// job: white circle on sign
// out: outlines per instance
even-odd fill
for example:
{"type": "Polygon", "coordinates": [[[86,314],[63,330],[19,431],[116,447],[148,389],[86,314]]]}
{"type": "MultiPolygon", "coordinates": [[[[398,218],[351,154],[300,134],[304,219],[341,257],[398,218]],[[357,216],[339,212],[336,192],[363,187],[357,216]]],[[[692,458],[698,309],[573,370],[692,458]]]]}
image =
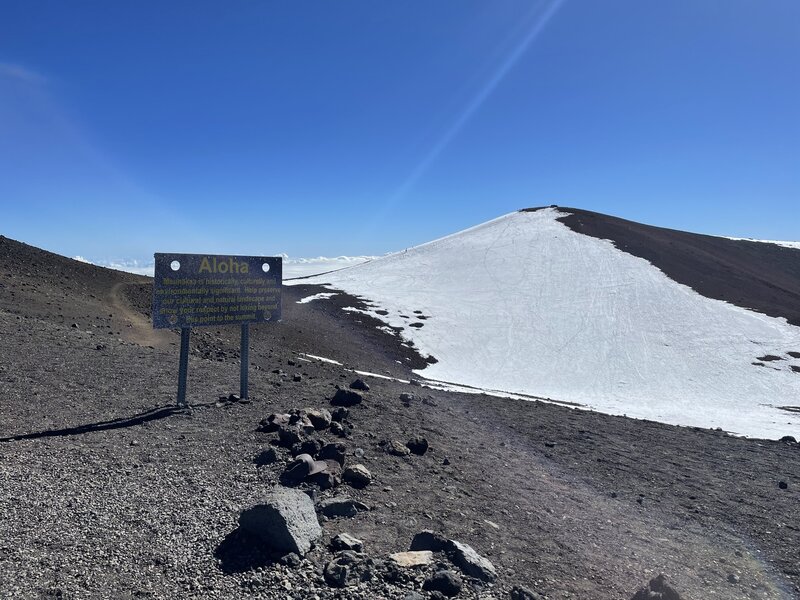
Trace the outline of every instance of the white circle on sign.
{"type": "Polygon", "coordinates": [[[270,268],[270,267],[269,263],[266,263],[266,262],[262,264],[262,269],[264,273],[269,272],[270,268]]]}
{"type": "Polygon", "coordinates": [[[173,260],[170,264],[170,268],[174,271],[178,271],[180,268],[180,262],[176,260],[173,260]]]}

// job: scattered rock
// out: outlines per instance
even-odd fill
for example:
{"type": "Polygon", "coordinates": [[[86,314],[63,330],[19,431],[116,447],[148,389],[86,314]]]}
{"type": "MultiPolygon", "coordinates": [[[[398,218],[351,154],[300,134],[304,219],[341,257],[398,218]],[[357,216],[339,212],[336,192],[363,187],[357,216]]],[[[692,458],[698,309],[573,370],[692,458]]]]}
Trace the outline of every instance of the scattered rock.
{"type": "Polygon", "coordinates": [[[370,389],[369,385],[362,379],[358,378],[351,383],[349,387],[354,390],[367,391],[370,389]]]}
{"type": "Polygon", "coordinates": [[[281,426],[278,430],[278,435],[279,443],[283,446],[289,448],[296,444],[300,443],[302,441],[302,437],[305,433],[299,427],[285,426],[281,426]]]}
{"type": "Polygon", "coordinates": [[[324,490],[336,487],[342,483],[342,467],[336,460],[326,460],[324,461],[314,461],[317,462],[322,462],[326,465],[325,469],[318,473],[311,475],[308,479],[324,490]]]}
{"type": "Polygon", "coordinates": [[[254,458],[254,463],[258,466],[263,466],[272,464],[276,462],[278,458],[276,450],[273,448],[269,448],[262,451],[254,458]]]}
{"type": "Polygon", "coordinates": [[[462,582],[460,576],[455,572],[451,570],[441,570],[426,579],[423,585],[423,589],[429,591],[438,591],[448,597],[452,597],[458,595],[462,587],[462,582]]]}
{"type": "Polygon", "coordinates": [[[370,484],[372,480],[372,476],[369,470],[362,464],[355,464],[357,465],[350,466],[344,471],[343,476],[344,481],[355,488],[363,488],[370,484]]]}
{"type": "Polygon", "coordinates": [[[346,446],[342,443],[329,443],[322,447],[318,454],[318,458],[328,460],[336,460],[340,465],[344,466],[346,453],[346,446]]]}
{"type": "Polygon", "coordinates": [[[361,552],[363,548],[363,542],[352,536],[346,533],[342,533],[335,536],[331,541],[331,548],[336,551],[345,550],[351,550],[357,552],[361,552]]]}
{"type": "Polygon", "coordinates": [[[356,568],[361,561],[361,557],[357,553],[350,551],[344,551],[325,565],[323,572],[325,580],[330,586],[342,588],[347,586],[356,584],[360,579],[356,568]]]}
{"type": "Polygon", "coordinates": [[[348,418],[349,414],[349,410],[345,407],[338,407],[332,411],[331,415],[333,421],[341,423],[343,421],[348,418]]]}
{"type": "Polygon", "coordinates": [[[326,499],[319,502],[317,506],[317,510],[326,517],[354,517],[358,512],[370,510],[368,506],[360,502],[344,496],[338,496],[326,499]]]}
{"type": "Polygon", "coordinates": [[[389,556],[390,560],[391,560],[400,567],[409,568],[409,567],[424,566],[431,564],[433,560],[433,553],[428,550],[424,550],[420,551],[411,551],[394,553],[389,556]]]}
{"type": "Polygon", "coordinates": [[[411,543],[410,550],[413,551],[426,551],[424,550],[435,552],[445,550],[448,544],[448,540],[442,535],[431,530],[423,530],[415,535],[411,543]]]}
{"type": "Polygon", "coordinates": [[[294,374],[292,378],[293,382],[301,382],[302,380],[302,376],[299,374],[294,374]]]}
{"type": "Polygon", "coordinates": [[[392,440],[385,444],[385,448],[388,453],[392,455],[399,456],[405,456],[409,455],[411,451],[406,445],[399,441],[395,440],[392,440]]]}
{"type": "Polygon", "coordinates": [[[346,431],[341,423],[335,421],[331,423],[330,430],[331,433],[340,437],[346,437],[346,431]]]}
{"type": "Polygon", "coordinates": [[[429,447],[428,441],[423,437],[417,436],[408,441],[406,445],[412,454],[423,456],[427,451],[429,447]]]}
{"type": "Polygon", "coordinates": [[[293,553],[288,553],[280,558],[278,561],[281,564],[288,567],[293,568],[300,566],[302,559],[297,554],[293,553]]]}
{"type": "Polygon", "coordinates": [[[727,581],[732,584],[738,584],[740,580],[739,576],[733,573],[729,573],[727,577],[727,581]]]}
{"type": "Polygon", "coordinates": [[[239,524],[242,529],[254,535],[263,541],[266,546],[278,551],[291,552],[303,557],[315,541],[323,534],[318,522],[313,502],[306,494],[292,489],[276,488],[263,497],[253,506],[243,511],[239,517],[239,524]]]}
{"type": "Polygon", "coordinates": [[[780,489],[784,490],[788,489],[788,483],[784,481],[779,481],[778,485],[780,489]]]}
{"type": "Polygon", "coordinates": [[[314,460],[312,456],[307,454],[298,454],[293,462],[288,465],[281,476],[280,480],[282,484],[292,486],[299,484],[307,478],[323,472],[328,469],[328,464],[324,461],[320,461],[314,460]]]}
{"type": "Polygon", "coordinates": [[[332,421],[332,414],[326,409],[305,409],[306,415],[315,430],[323,430],[329,427],[332,421]]]}
{"type": "Polygon", "coordinates": [[[259,424],[258,431],[269,433],[271,432],[278,431],[281,427],[289,424],[290,415],[288,414],[273,413],[266,418],[261,420],[259,424]]]}
{"type": "Polygon", "coordinates": [[[525,587],[521,586],[514,586],[511,591],[510,596],[511,600],[544,600],[544,597],[537,593],[525,587]]]}
{"type": "Polygon", "coordinates": [[[406,393],[401,393],[399,397],[399,398],[404,404],[408,405],[412,402],[416,400],[416,398],[414,394],[406,393]]]}
{"type": "Polygon", "coordinates": [[[797,443],[796,437],[789,435],[786,436],[783,436],[780,440],[781,442],[792,443],[797,443]]]}
{"type": "Polygon", "coordinates": [[[356,391],[341,389],[340,387],[336,392],[330,401],[333,406],[351,407],[363,403],[363,395],[356,391]]]}
{"type": "Polygon", "coordinates": [[[642,588],[633,596],[631,600],[681,600],[680,596],[668,583],[665,575],[661,574],[650,581],[646,586],[642,588]]]}
{"type": "Polygon", "coordinates": [[[488,582],[492,582],[496,580],[497,576],[496,569],[489,560],[479,555],[472,547],[467,544],[452,540],[447,545],[448,554],[453,562],[465,575],[488,582]]]}
{"type": "Polygon", "coordinates": [[[307,433],[315,431],[315,428],[305,410],[295,410],[290,413],[289,424],[302,430],[307,433]]]}
{"type": "Polygon", "coordinates": [[[403,600],[425,600],[424,596],[415,591],[410,591],[404,596],[403,600]]]}
{"type": "Polygon", "coordinates": [[[291,454],[295,457],[301,454],[308,454],[315,457],[320,451],[322,444],[317,440],[304,440],[299,443],[293,445],[291,449],[291,454]]]}

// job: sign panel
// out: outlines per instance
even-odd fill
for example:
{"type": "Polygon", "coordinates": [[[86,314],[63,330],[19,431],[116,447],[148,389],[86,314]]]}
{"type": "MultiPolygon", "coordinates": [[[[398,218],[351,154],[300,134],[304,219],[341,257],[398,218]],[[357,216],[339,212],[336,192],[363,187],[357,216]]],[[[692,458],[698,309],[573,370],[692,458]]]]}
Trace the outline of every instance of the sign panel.
{"type": "Polygon", "coordinates": [[[188,327],[233,325],[281,320],[282,257],[265,257],[155,253],[155,265],[153,306],[153,328],[183,328],[188,327]]]}

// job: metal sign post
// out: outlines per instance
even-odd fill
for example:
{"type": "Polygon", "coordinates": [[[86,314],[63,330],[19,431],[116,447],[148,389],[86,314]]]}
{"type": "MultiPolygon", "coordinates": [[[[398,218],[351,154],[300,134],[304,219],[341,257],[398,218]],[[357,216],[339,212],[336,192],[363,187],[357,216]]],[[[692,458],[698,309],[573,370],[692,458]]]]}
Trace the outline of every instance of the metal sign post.
{"type": "Polygon", "coordinates": [[[241,338],[240,361],[240,399],[248,399],[248,380],[249,358],[249,323],[243,323],[241,326],[241,338]]]}
{"type": "Polygon", "coordinates": [[[184,408],[187,406],[185,398],[186,392],[188,369],[188,359],[190,331],[190,327],[183,327],[181,330],[181,338],[179,364],[178,386],[177,399],[177,407],[184,408]]]}
{"type": "Polygon", "coordinates": [[[179,407],[187,407],[186,396],[190,331],[191,327],[241,325],[240,398],[248,399],[249,339],[249,323],[279,322],[281,313],[282,259],[277,257],[177,254],[156,253],[152,312],[154,328],[181,328],[181,335],[177,403],[179,407]]]}

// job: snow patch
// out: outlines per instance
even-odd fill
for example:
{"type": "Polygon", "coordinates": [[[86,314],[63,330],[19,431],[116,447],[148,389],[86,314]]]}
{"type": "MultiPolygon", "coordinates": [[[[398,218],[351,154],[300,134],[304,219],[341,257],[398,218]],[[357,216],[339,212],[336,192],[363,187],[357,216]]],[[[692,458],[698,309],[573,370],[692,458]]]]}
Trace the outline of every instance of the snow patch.
{"type": "Polygon", "coordinates": [[[323,299],[327,299],[337,295],[339,295],[335,292],[321,292],[316,294],[302,298],[295,303],[299,304],[303,304],[311,302],[315,300],[323,299]]]}
{"type": "Polygon", "coordinates": [[[612,242],[578,234],[556,220],[564,214],[551,208],[533,212],[516,212],[454,235],[301,283],[317,283],[368,299],[389,313],[368,312],[390,327],[403,327],[402,338],[411,340],[422,354],[434,355],[439,361],[417,372],[424,377],[464,386],[568,402],[608,413],[689,426],[716,427],[742,435],[773,438],[797,433],[800,419],[772,406],[794,404],[800,396],[800,374],[752,366],[756,356],[766,352],[779,355],[800,348],[800,329],[777,319],[702,296],[669,278],[650,263],[616,248],[612,242]],[[422,310],[421,328],[410,327],[418,315],[422,310]]]}

